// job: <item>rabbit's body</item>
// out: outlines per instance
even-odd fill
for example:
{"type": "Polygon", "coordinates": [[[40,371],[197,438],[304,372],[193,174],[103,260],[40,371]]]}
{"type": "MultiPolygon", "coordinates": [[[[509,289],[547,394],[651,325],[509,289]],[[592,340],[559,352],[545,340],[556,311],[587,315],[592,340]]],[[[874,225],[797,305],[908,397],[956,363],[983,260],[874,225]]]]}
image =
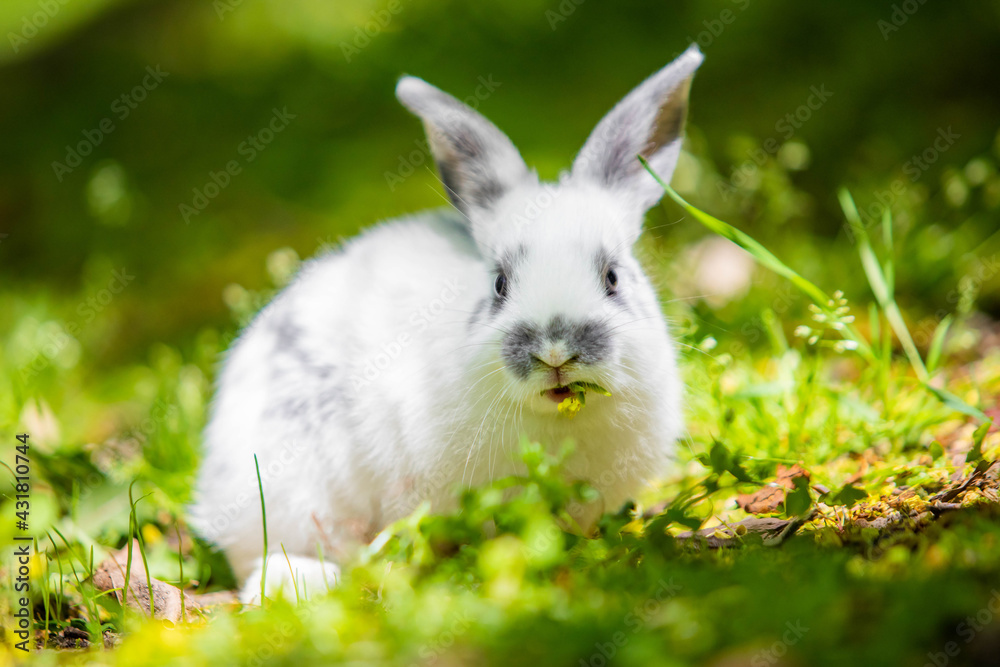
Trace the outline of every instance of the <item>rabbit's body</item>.
{"type": "MultiPolygon", "coordinates": [[[[199,532],[225,550],[238,577],[246,578],[245,599],[258,589],[263,542],[261,509],[253,455],[259,460],[271,555],[286,550],[311,591],[337,571],[312,559],[319,545],[330,561],[428,499],[439,510],[452,501],[456,485],[474,484],[516,471],[518,444],[522,436],[557,447],[569,438],[577,444],[567,468],[572,476],[592,482],[604,500],[578,519],[587,524],[600,509],[614,509],[662,470],[682,427],[679,380],[673,348],[653,290],[631,252],[645,210],[660,197],[651,178],[624,161],[641,150],[665,176],[672,171],[679,148],[680,119],[669,117],[671,93],[685,87],[701,58],[695,49],[639,87],[600,124],[570,173],[558,185],[544,186],[526,168],[507,139],[478,115],[419,80],[403,79],[399,98],[424,119],[446,188],[459,210],[431,212],[379,225],[333,252],[305,264],[296,280],[262,311],[231,349],[217,387],[192,519],[199,532]],[[567,384],[579,381],[601,384],[612,396],[588,394],[586,407],[572,420],[556,410],[567,384]],[[628,146],[618,146],[623,122],[652,125],[628,146]],[[673,126],[668,143],[649,144],[663,123],[673,126]],[[646,113],[625,103],[646,104],[651,93],[660,101],[646,113]]],[[[283,557],[270,559],[268,579],[287,580],[288,565],[283,557]]]]}

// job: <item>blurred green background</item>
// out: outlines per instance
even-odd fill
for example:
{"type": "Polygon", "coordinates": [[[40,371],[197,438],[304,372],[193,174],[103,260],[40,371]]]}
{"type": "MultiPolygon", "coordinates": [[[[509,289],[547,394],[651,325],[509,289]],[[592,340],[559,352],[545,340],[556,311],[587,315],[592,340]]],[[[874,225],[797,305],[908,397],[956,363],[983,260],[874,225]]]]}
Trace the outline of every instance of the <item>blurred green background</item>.
{"type": "MultiPolygon", "coordinates": [[[[924,359],[941,361],[934,379],[995,417],[1000,353],[1000,0],[682,1],[514,0],[494,6],[450,0],[0,0],[0,440],[14,444],[14,432],[30,432],[33,472],[32,531],[48,554],[49,580],[64,584],[60,554],[97,552],[97,561],[130,537],[128,490],[134,479],[149,497],[135,510],[158,577],[231,587],[215,557],[180,536],[218,360],[237,331],[305,259],[380,220],[445,203],[426,158],[421,125],[394,100],[397,77],[412,73],[479,105],[547,179],[566,168],[594,125],[624,94],[695,41],[707,56],[693,86],[686,147],[672,184],[690,202],[739,227],[830,294],[842,289],[861,332],[884,351],[875,365],[837,345],[841,335],[812,318],[807,299],[667,202],[652,211],[640,250],[684,352],[690,438],[680,448],[683,468],[670,493],[706,473],[693,458],[723,440],[765,479],[778,461],[801,460],[825,483],[840,488],[876,450],[885,463],[858,483],[877,498],[890,479],[929,487],[970,465],[943,453],[973,428],[922,390],[882,322],[838,203],[838,188],[851,188],[882,260],[894,266],[896,299],[924,359]],[[794,334],[808,324],[830,335],[815,345],[794,334]],[[877,231],[885,205],[893,212],[892,236],[877,231]],[[65,545],[42,536],[60,526],[65,545]],[[175,575],[176,551],[189,563],[175,575]],[[934,350],[931,334],[949,332],[934,350]]],[[[627,610],[661,568],[688,587],[665,624],[679,629],[666,641],[695,656],[781,634],[786,617],[818,628],[801,646],[815,664],[836,664],[844,654],[867,656],[857,664],[900,664],[951,637],[957,616],[980,609],[998,573],[994,512],[928,538],[917,550],[898,543],[882,561],[847,550],[767,552],[726,575],[727,554],[697,560],[649,560],[638,570],[618,550],[595,556],[604,542],[585,541],[582,570],[579,600],[575,639],[545,644],[547,652],[588,649],[597,628],[617,628],[615,594],[627,610]]],[[[548,638],[528,587],[525,615],[495,616],[489,600],[481,637],[523,658],[527,638],[548,638]]],[[[384,627],[410,627],[382,645],[419,646],[433,584],[384,627]]],[[[223,621],[215,626],[224,659],[268,636],[251,625],[240,635],[223,621]]],[[[351,612],[339,615],[339,632],[354,627],[364,649],[380,619],[351,612]]],[[[697,511],[703,521],[723,509],[708,492],[697,511]]],[[[542,568],[538,580],[560,601],[558,577],[542,568]]],[[[140,637],[132,645],[159,658],[160,644],[140,637]]],[[[343,599],[370,594],[362,575],[343,599]]],[[[10,542],[14,522],[0,522],[0,545],[10,542]]],[[[500,542],[483,550],[511,564],[500,542]]],[[[89,588],[80,582],[72,604],[83,605],[89,588]]],[[[442,562],[465,576],[467,561],[442,562]]],[[[318,614],[314,623],[325,633],[334,624],[318,614]]],[[[11,501],[0,498],[0,515],[12,516],[11,501]]]]}
{"type": "MultiPolygon", "coordinates": [[[[90,393],[104,370],[155,361],[160,342],[190,358],[224,349],[225,340],[198,348],[204,332],[236,332],[235,311],[252,311],[251,293],[270,289],[284,258],[307,257],[381,219],[443,203],[440,187],[425,163],[408,171],[424,140],[421,125],[393,99],[394,83],[403,72],[418,75],[464,99],[480,92],[479,109],[506,131],[544,178],[563,170],[601,116],[632,87],[696,40],[707,56],[693,87],[688,146],[673,185],[693,202],[747,230],[804,274],[863,303],[870,298],[837,203],[837,187],[849,185],[864,208],[882,198],[896,213],[899,300],[916,328],[960,307],[1000,315],[1000,281],[988,261],[1000,247],[998,229],[1000,126],[1000,1],[799,3],[740,0],[671,2],[522,0],[491,6],[456,1],[182,0],[5,0],[0,7],[0,123],[0,285],[12,419],[27,399],[61,385],[68,368],[90,393]],[[261,151],[245,143],[270,124],[275,108],[293,116],[261,151]],[[216,190],[210,179],[234,160],[241,171],[216,190]],[[212,196],[196,215],[182,215],[207,188],[212,196]],[[915,170],[913,158],[928,151],[934,160],[915,170]],[[942,151],[933,147],[941,132],[953,135],[942,151]],[[116,291],[115,270],[129,283],[116,291]]],[[[651,213],[649,227],[661,285],[683,296],[684,252],[706,232],[667,203],[651,213]]],[[[764,339],[739,333],[773,298],[779,282],[758,274],[747,298],[689,304],[704,331],[752,345],[764,339]]],[[[77,437],[99,442],[120,426],[112,419],[83,418],[90,406],[130,400],[129,382],[73,411],[86,422],[77,437]]],[[[46,396],[58,415],[70,398],[46,396]]],[[[198,359],[209,376],[214,359],[198,359]]]]}

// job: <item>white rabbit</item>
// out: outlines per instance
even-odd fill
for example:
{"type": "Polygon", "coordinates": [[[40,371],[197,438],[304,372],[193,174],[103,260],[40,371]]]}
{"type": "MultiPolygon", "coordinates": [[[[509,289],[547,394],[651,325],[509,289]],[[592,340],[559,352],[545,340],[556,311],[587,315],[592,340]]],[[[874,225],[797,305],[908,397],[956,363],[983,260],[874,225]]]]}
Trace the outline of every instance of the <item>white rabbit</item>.
{"type": "Polygon", "coordinates": [[[244,585],[243,600],[259,595],[263,547],[262,521],[254,454],[259,459],[269,538],[268,592],[290,583],[293,570],[300,594],[333,585],[342,555],[427,499],[436,510],[446,506],[459,484],[475,484],[516,471],[520,435],[554,447],[571,438],[577,445],[568,467],[572,475],[593,482],[604,503],[579,520],[586,526],[602,509],[613,510],[663,470],[682,429],[681,388],[673,346],[655,294],[632,252],[647,210],[660,200],[663,191],[635,157],[641,153],[664,180],[672,175],[679,153],[690,82],[703,57],[694,45],[627,95],[597,126],[569,171],[556,184],[541,184],[508,138],[480,114],[420,79],[404,76],[395,90],[400,101],[423,121],[440,175],[454,208],[420,214],[376,226],[335,251],[306,263],[293,283],[260,313],[228,353],[214,400],[192,515],[194,528],[224,551],[244,585]],[[557,411],[570,382],[593,382],[611,391],[610,397],[589,393],[585,408],[571,420],[557,411]]]}

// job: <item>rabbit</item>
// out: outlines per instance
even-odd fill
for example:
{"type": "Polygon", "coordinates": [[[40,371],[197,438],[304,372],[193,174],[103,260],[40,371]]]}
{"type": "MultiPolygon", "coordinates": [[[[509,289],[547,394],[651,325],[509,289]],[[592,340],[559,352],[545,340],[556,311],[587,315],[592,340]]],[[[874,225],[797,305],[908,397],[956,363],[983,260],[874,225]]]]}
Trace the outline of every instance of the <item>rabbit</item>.
{"type": "Polygon", "coordinates": [[[695,44],[628,94],[600,121],[571,166],[555,183],[541,183],[506,136],[479,113],[419,78],[404,76],[395,88],[398,100],[421,120],[450,206],[379,224],[330,252],[304,263],[296,278],[259,313],[226,354],[211,409],[191,514],[194,530],[225,553],[243,586],[241,599],[258,602],[266,566],[266,597],[294,588],[300,597],[334,585],[347,555],[426,500],[435,511],[453,506],[456,489],[520,471],[517,449],[522,436],[555,447],[569,439],[576,443],[566,467],[569,476],[591,482],[603,501],[578,512],[583,531],[604,511],[615,510],[664,471],[683,428],[682,389],[674,346],[655,293],[631,249],[640,236],[645,212],[660,200],[664,191],[636,158],[641,154],[663,179],[670,179],[679,155],[691,81],[703,58],[695,44]],[[558,410],[573,382],[591,382],[609,390],[610,396],[588,393],[585,407],[571,419],[558,410]],[[268,560],[264,563],[261,493],[267,522],[268,560]]]}

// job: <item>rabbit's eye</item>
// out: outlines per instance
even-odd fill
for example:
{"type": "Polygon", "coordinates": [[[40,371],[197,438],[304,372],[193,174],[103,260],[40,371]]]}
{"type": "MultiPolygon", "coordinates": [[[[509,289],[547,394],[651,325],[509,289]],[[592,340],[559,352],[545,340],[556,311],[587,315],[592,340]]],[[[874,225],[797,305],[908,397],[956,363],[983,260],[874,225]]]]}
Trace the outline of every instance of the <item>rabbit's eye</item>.
{"type": "Polygon", "coordinates": [[[494,285],[495,294],[499,298],[505,298],[507,293],[508,283],[506,276],[502,273],[497,275],[494,285]]]}
{"type": "Polygon", "coordinates": [[[618,281],[618,276],[614,269],[609,268],[605,275],[605,288],[608,295],[612,295],[616,292],[618,281]]]}

